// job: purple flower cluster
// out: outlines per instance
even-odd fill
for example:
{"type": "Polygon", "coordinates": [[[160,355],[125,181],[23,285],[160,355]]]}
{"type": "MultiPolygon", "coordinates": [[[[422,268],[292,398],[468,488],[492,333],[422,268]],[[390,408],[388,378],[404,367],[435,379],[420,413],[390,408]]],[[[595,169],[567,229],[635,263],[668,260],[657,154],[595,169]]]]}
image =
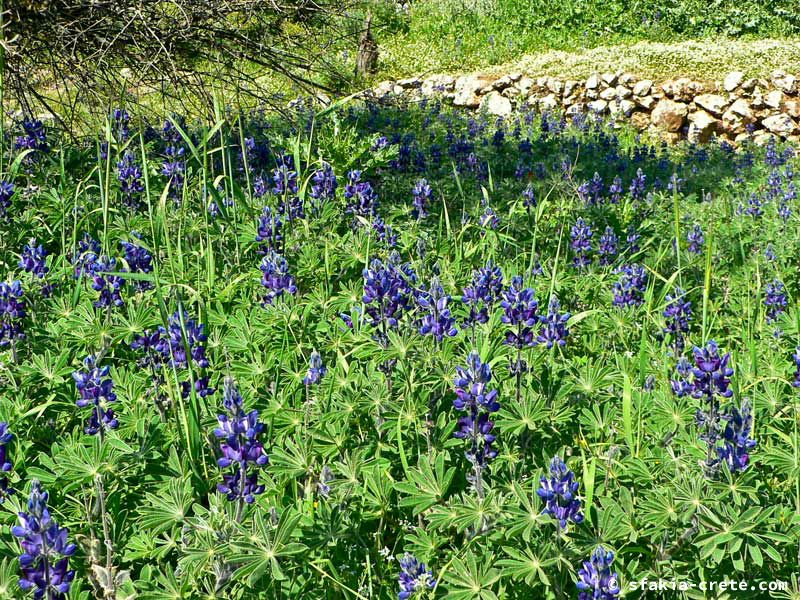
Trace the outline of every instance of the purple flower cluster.
{"type": "Polygon", "coordinates": [[[40,483],[34,479],[31,485],[31,490],[26,512],[18,512],[19,524],[11,528],[13,536],[19,538],[22,551],[19,561],[22,575],[18,583],[24,592],[34,590],[34,598],[46,600],[65,600],[75,574],[73,570],[69,570],[69,558],[77,550],[76,545],[68,542],[68,531],[52,519],[47,506],[48,493],[42,489],[40,483]]]}
{"type": "Polygon", "coordinates": [[[663,313],[666,323],[663,332],[671,336],[676,355],[680,354],[684,347],[684,339],[685,335],[689,330],[689,323],[692,317],[692,306],[690,301],[686,297],[686,293],[678,287],[673,294],[666,296],[666,306],[663,313]]]}
{"type": "MultiPolygon", "coordinates": [[[[131,273],[139,273],[144,274],[151,273],[153,269],[152,264],[152,256],[148,250],[142,246],[130,241],[120,241],[120,245],[123,251],[125,261],[127,265],[127,271],[131,273]]],[[[134,280],[133,284],[136,289],[143,291],[153,287],[152,282],[141,280],[134,280]]],[[[135,232],[131,232],[133,238],[139,238],[139,235],[135,232]]]]}
{"type": "Polygon", "coordinates": [[[428,216],[428,208],[432,195],[432,189],[426,179],[419,179],[412,190],[413,200],[413,208],[411,212],[412,216],[417,219],[423,219],[428,216]]]}
{"type": "Polygon", "coordinates": [[[775,279],[766,285],[764,302],[766,309],[767,322],[772,324],[784,311],[788,304],[786,291],[783,282],[777,279],[775,279]]]}
{"type": "Polygon", "coordinates": [[[620,307],[629,307],[640,306],[644,301],[644,295],[647,285],[647,274],[645,268],[638,264],[625,264],[614,271],[619,274],[619,278],[614,287],[614,292],[613,305],[620,307]]]}
{"type": "Polygon", "coordinates": [[[793,376],[792,386],[796,388],[800,388],[800,346],[797,346],[793,355],[792,356],[795,366],[795,370],[793,376]]]}
{"type": "Polygon", "coordinates": [[[84,430],[87,435],[103,434],[104,430],[112,430],[117,428],[119,423],[112,409],[108,405],[116,401],[116,395],[113,390],[113,382],[109,374],[109,366],[97,367],[95,357],[90,355],[84,359],[85,370],[77,371],[72,373],[79,395],[76,405],[80,408],[91,406],[92,411],[87,420],[84,430]]]}
{"type": "Polygon", "coordinates": [[[109,308],[112,306],[119,307],[125,304],[121,294],[122,287],[124,283],[124,279],[120,276],[111,274],[117,270],[115,258],[111,258],[105,255],[101,255],[92,262],[87,265],[87,271],[90,273],[92,280],[91,288],[100,293],[99,297],[94,303],[95,308],[109,308]]]}
{"type": "Polygon", "coordinates": [[[593,232],[591,228],[582,218],[578,218],[575,224],[571,229],[571,246],[574,253],[573,264],[577,269],[582,269],[588,266],[591,262],[590,254],[592,249],[591,240],[593,236],[593,232]]]}
{"type": "Polygon", "coordinates": [[[23,320],[26,315],[26,306],[23,297],[23,291],[21,283],[18,279],[11,282],[0,282],[0,348],[5,347],[13,343],[14,341],[24,339],[23,320]]]}
{"type": "Polygon", "coordinates": [[[365,305],[365,311],[370,320],[370,326],[379,329],[378,334],[379,341],[386,342],[385,335],[388,329],[396,327],[402,314],[409,309],[412,293],[412,287],[416,280],[416,276],[410,264],[401,264],[399,255],[394,253],[385,263],[377,258],[372,260],[369,267],[363,270],[364,289],[362,299],[365,305]]]}
{"type": "Polygon", "coordinates": [[[310,357],[307,373],[303,380],[303,384],[307,386],[318,384],[327,372],[327,368],[324,365],[320,354],[315,350],[313,350],[310,357]]]}
{"type": "Polygon", "coordinates": [[[399,589],[398,600],[407,600],[435,587],[436,581],[431,570],[426,568],[425,563],[421,563],[417,558],[407,552],[399,561],[400,570],[399,577],[399,589]]]}
{"type": "Polygon", "coordinates": [[[722,434],[722,445],[716,449],[720,460],[726,463],[731,472],[745,471],[749,464],[749,452],[757,445],[756,441],[750,438],[752,427],[752,417],[750,404],[746,400],[739,411],[735,406],[730,408],[729,412],[721,417],[726,424],[722,434]]]}
{"type": "Polygon", "coordinates": [[[565,346],[569,335],[569,331],[567,324],[571,316],[570,312],[560,313],[561,308],[559,300],[556,296],[552,296],[549,302],[547,315],[542,315],[539,317],[540,327],[536,340],[540,344],[544,344],[549,350],[556,345],[561,346],[565,346]]]}
{"type": "Polygon", "coordinates": [[[283,222],[280,216],[274,213],[270,207],[264,207],[258,221],[255,240],[260,243],[259,251],[264,254],[273,251],[281,254],[283,246],[283,236],[282,234],[283,222]]]}
{"type": "Polygon", "coordinates": [[[24,247],[18,264],[20,268],[26,272],[31,273],[39,279],[43,279],[50,270],[46,263],[47,252],[41,244],[37,244],[36,238],[31,238],[29,242],[24,247]]]}
{"type": "Polygon", "coordinates": [[[30,150],[45,153],[49,150],[45,127],[41,120],[35,119],[24,119],[21,124],[23,132],[22,135],[16,137],[14,147],[18,150],[30,150]]]}
{"type": "Polygon", "coordinates": [[[578,580],[575,585],[579,591],[578,600],[615,600],[619,598],[620,591],[617,572],[611,572],[611,566],[614,561],[614,552],[606,550],[603,546],[598,546],[591,555],[590,560],[584,562],[578,573],[578,580]]]}
{"type": "Polygon", "coordinates": [[[489,321],[490,312],[503,291],[503,275],[501,269],[490,260],[485,266],[473,271],[471,283],[463,289],[462,302],[469,307],[469,313],[465,320],[466,325],[484,324],[489,321]]]}
{"type": "Polygon", "coordinates": [[[268,457],[265,452],[260,437],[264,427],[258,420],[258,410],[253,410],[247,413],[243,409],[243,400],[232,378],[226,376],[223,386],[223,405],[227,414],[218,415],[218,426],[213,432],[216,437],[220,439],[220,451],[222,455],[217,461],[220,468],[225,469],[231,468],[232,472],[223,475],[223,482],[217,485],[218,490],[225,494],[229,501],[245,502],[251,504],[255,501],[255,497],[264,491],[264,485],[258,483],[258,468],[268,464],[268,457]]]}
{"type": "MultiPolygon", "coordinates": [[[[8,429],[8,423],[4,422],[0,422],[0,472],[7,473],[11,471],[13,466],[8,457],[8,451],[7,446],[12,441],[14,436],[8,429]]],[[[3,476],[0,479],[0,504],[4,503],[6,498],[10,495],[14,493],[14,489],[10,485],[8,477],[3,476]]]]}
{"type": "Polygon", "coordinates": [[[269,250],[263,258],[259,268],[262,273],[261,284],[266,290],[263,302],[264,306],[273,304],[276,298],[280,297],[285,293],[292,295],[296,294],[297,290],[294,278],[290,273],[287,260],[282,256],[273,250],[269,250]]]}
{"type": "Polygon", "coordinates": [[[318,211],[327,202],[331,201],[335,198],[335,194],[338,187],[338,180],[330,164],[326,163],[319,169],[315,170],[311,179],[311,187],[309,195],[313,200],[314,211],[318,211]]]}
{"type": "Polygon", "coordinates": [[[702,254],[704,242],[705,241],[703,231],[699,224],[695,224],[692,229],[688,231],[687,235],[688,249],[689,252],[695,254],[702,254]]]}
{"type": "Polygon", "coordinates": [[[599,240],[598,254],[600,257],[600,265],[609,265],[613,263],[618,251],[618,239],[612,227],[607,226],[603,234],[599,240]]]}
{"type": "Polygon", "coordinates": [[[474,465],[474,475],[471,479],[475,485],[478,493],[482,495],[482,470],[498,453],[493,447],[496,437],[492,432],[494,424],[490,417],[501,408],[497,398],[498,392],[487,387],[493,377],[489,363],[482,362],[478,353],[473,351],[467,356],[467,367],[457,367],[454,382],[456,397],[453,403],[456,409],[465,413],[458,421],[459,428],[453,435],[459,439],[468,440],[470,444],[466,452],[467,459],[474,465]]]}
{"type": "Polygon", "coordinates": [[[455,325],[455,320],[448,306],[451,299],[449,295],[445,293],[438,278],[434,276],[428,289],[416,292],[416,303],[423,313],[418,323],[419,331],[422,336],[432,335],[437,342],[441,342],[446,337],[452,337],[457,335],[458,331],[455,325]]]}
{"type": "Polygon", "coordinates": [[[557,520],[559,531],[568,529],[569,522],[580,524],[585,519],[581,511],[581,502],[577,496],[579,484],[575,479],[574,473],[569,469],[560,456],[554,456],[550,464],[550,477],[542,476],[540,480],[540,486],[537,490],[537,494],[545,503],[543,514],[549,515],[557,520]]]}
{"type": "MultiPolygon", "coordinates": [[[[678,363],[676,376],[672,381],[672,387],[675,394],[680,397],[691,395],[702,402],[696,413],[696,421],[701,430],[700,439],[706,443],[708,451],[704,466],[708,475],[713,476],[717,473],[722,455],[716,445],[722,436],[721,421],[728,421],[728,425],[731,429],[728,435],[741,433],[745,424],[741,413],[733,405],[728,414],[722,414],[720,408],[721,400],[727,400],[733,396],[730,378],[734,371],[729,365],[730,353],[720,356],[718,345],[712,340],[704,347],[695,347],[693,351],[694,367],[682,358],[678,363]]],[[[727,458],[737,448],[723,448],[722,452],[727,458]]],[[[748,450],[756,445],[743,445],[741,449],[748,450]]],[[[733,461],[725,460],[734,469],[738,469],[733,461]]],[[[749,418],[749,407],[744,414],[749,418]]],[[[749,435],[749,426],[745,433],[749,435]]]]}
{"type": "Polygon", "coordinates": [[[538,320],[538,305],[533,288],[524,288],[522,277],[514,276],[508,289],[503,292],[501,304],[504,313],[500,320],[511,328],[506,333],[505,343],[515,348],[520,349],[534,344],[534,337],[533,328],[538,320]]]}
{"type": "Polygon", "coordinates": [[[348,181],[344,189],[344,196],[347,202],[345,212],[356,217],[361,217],[368,218],[374,215],[376,208],[377,200],[377,196],[371,185],[368,181],[362,181],[362,172],[358,170],[353,170],[348,173],[348,181]]]}
{"type": "Polygon", "coordinates": [[[0,219],[6,219],[8,216],[8,211],[11,207],[12,204],[11,199],[15,192],[15,186],[12,182],[0,180],[0,219]]]}
{"type": "Polygon", "coordinates": [[[144,185],[142,179],[142,172],[141,168],[136,161],[133,153],[126,151],[117,163],[117,179],[119,183],[123,202],[128,207],[133,209],[138,208],[140,195],[144,190],[144,185]]]}

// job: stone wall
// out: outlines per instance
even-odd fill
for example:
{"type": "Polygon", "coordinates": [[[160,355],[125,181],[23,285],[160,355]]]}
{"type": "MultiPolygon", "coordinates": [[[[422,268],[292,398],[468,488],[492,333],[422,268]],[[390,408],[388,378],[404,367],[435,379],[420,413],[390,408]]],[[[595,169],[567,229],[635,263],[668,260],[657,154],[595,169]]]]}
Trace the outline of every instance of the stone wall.
{"type": "Polygon", "coordinates": [[[651,130],[670,142],[686,139],[702,142],[715,136],[736,144],[749,137],[760,143],[773,136],[792,141],[800,141],[800,83],[795,76],[782,71],[775,71],[769,80],[748,78],[742,72],[731,72],[721,82],[703,83],[687,78],[675,79],[659,83],[636,77],[629,73],[607,73],[591,75],[587,80],[567,80],[550,77],[533,78],[520,72],[503,75],[475,74],[461,76],[437,75],[382,82],[370,92],[380,98],[401,98],[412,100],[438,96],[455,106],[483,110],[498,116],[510,115],[516,105],[526,103],[541,109],[561,109],[567,114],[592,112],[619,120],[627,120],[640,130],[651,130]]]}

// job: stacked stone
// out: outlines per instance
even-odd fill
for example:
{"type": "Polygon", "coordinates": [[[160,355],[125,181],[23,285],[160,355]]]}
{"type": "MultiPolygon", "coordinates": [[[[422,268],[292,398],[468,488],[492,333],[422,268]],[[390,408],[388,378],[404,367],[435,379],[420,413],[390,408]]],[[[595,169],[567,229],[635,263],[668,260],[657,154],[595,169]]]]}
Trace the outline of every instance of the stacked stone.
{"type": "Polygon", "coordinates": [[[647,79],[639,79],[629,73],[613,73],[593,74],[585,80],[561,79],[546,76],[534,78],[518,72],[501,75],[479,73],[456,77],[441,74],[383,82],[370,92],[380,98],[402,98],[413,100],[437,96],[457,107],[485,110],[492,115],[506,116],[524,102],[541,110],[563,110],[566,114],[593,113],[619,121],[627,120],[640,130],[648,130],[671,142],[685,139],[702,143],[715,136],[735,144],[750,138],[762,144],[772,137],[800,142],[800,85],[796,77],[783,71],[775,71],[769,79],[746,78],[742,72],[731,72],[721,81],[709,84],[686,78],[672,79],[659,84],[647,79]]]}

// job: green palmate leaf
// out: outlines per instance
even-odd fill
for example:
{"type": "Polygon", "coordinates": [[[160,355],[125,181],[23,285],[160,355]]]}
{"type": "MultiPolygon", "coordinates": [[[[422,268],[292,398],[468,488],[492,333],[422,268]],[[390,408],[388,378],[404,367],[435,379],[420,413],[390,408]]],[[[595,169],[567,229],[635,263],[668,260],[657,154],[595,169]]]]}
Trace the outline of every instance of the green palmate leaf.
{"type": "Polygon", "coordinates": [[[409,480],[396,483],[394,488],[404,496],[400,500],[400,505],[404,507],[411,507],[415,515],[423,512],[444,499],[455,474],[455,467],[445,468],[447,453],[438,453],[432,462],[426,455],[421,457],[417,467],[409,470],[409,480]]]}
{"type": "Polygon", "coordinates": [[[500,578],[500,572],[493,567],[493,557],[484,555],[479,558],[469,550],[465,556],[454,558],[445,577],[448,587],[446,598],[457,600],[498,600],[498,595],[492,590],[500,578]]]}

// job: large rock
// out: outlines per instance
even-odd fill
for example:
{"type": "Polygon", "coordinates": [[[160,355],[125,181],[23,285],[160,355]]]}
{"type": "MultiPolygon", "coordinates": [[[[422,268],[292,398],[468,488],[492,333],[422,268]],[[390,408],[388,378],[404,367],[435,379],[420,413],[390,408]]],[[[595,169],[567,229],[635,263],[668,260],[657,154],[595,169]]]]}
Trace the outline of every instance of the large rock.
{"type": "Polygon", "coordinates": [[[643,111],[637,111],[632,114],[630,118],[631,124],[636,128],[640,130],[646,129],[650,124],[650,113],[643,111]]]}
{"type": "Polygon", "coordinates": [[[706,111],[716,116],[721,116],[724,112],[728,104],[727,100],[722,96],[714,94],[702,94],[695,97],[694,100],[695,104],[706,111]]]}
{"type": "Polygon", "coordinates": [[[774,71],[772,74],[772,82],[775,87],[788,94],[794,94],[797,90],[797,81],[795,77],[782,71],[774,71]]]}
{"type": "Polygon", "coordinates": [[[740,86],[744,79],[744,74],[739,71],[735,71],[729,73],[725,78],[723,83],[723,87],[725,91],[731,92],[740,86]]]}
{"type": "Polygon", "coordinates": [[[508,116],[512,111],[512,105],[509,99],[505,97],[498,91],[492,91],[485,95],[480,103],[481,109],[485,109],[490,114],[498,116],[508,116]]]}
{"type": "Polygon", "coordinates": [[[749,104],[745,99],[739,98],[725,112],[722,117],[723,125],[725,130],[733,134],[737,134],[742,133],[747,125],[754,122],[754,118],[753,113],[749,104]]]}
{"type": "Polygon", "coordinates": [[[790,116],[794,118],[800,117],[800,100],[787,100],[784,104],[784,109],[786,113],[790,116]]]}
{"type": "Polygon", "coordinates": [[[588,103],[587,106],[590,112],[598,114],[603,114],[607,111],[608,107],[608,102],[605,100],[599,99],[588,103]]]}
{"type": "Polygon", "coordinates": [[[455,82],[453,104],[457,106],[472,108],[477,108],[480,104],[479,94],[487,85],[491,85],[492,82],[490,77],[483,75],[465,75],[457,78],[455,82]]]}
{"type": "Polygon", "coordinates": [[[591,74],[585,83],[585,88],[588,90],[594,90],[599,87],[601,82],[600,77],[596,74],[591,74]]]}
{"type": "Polygon", "coordinates": [[[653,85],[653,80],[642,80],[635,84],[633,88],[633,94],[638,97],[641,97],[649,95],[653,85]]]}
{"type": "Polygon", "coordinates": [[[707,142],[713,134],[717,132],[721,122],[709,113],[704,110],[699,110],[690,114],[688,118],[690,122],[688,134],[689,140],[695,142],[707,142]]]}
{"type": "Polygon", "coordinates": [[[784,95],[781,90],[772,90],[764,97],[763,102],[767,107],[775,109],[779,109],[783,103],[784,95]]]}
{"type": "Polygon", "coordinates": [[[438,93],[449,92],[453,90],[455,81],[455,78],[446,74],[434,74],[425,78],[422,83],[421,89],[421,93],[426,96],[430,96],[438,93]]]}
{"type": "Polygon", "coordinates": [[[793,119],[788,114],[778,114],[766,118],[762,120],[762,125],[770,132],[783,137],[791,135],[797,130],[797,126],[793,119]]]}
{"type": "Polygon", "coordinates": [[[653,125],[662,130],[669,132],[676,132],[680,130],[683,125],[688,113],[688,106],[683,103],[674,101],[667,99],[661,99],[651,113],[651,121],[653,125]]]}

